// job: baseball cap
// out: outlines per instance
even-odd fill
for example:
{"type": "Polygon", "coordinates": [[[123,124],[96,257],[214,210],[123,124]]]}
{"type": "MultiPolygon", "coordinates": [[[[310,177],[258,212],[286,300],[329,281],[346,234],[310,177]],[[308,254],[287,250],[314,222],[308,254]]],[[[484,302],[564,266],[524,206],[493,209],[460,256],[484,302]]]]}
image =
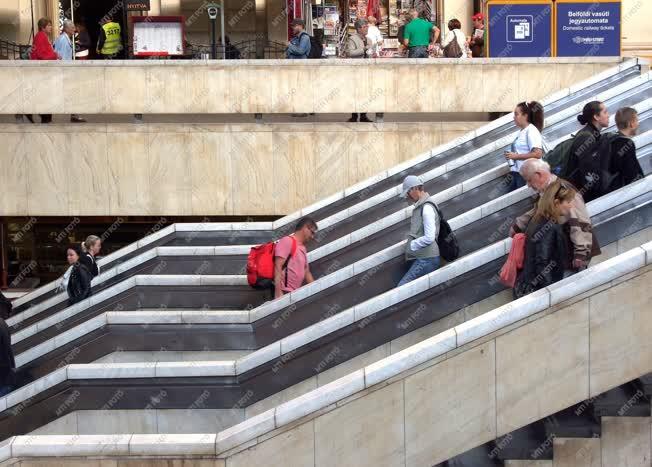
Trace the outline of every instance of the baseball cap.
{"type": "Polygon", "coordinates": [[[292,20],[291,24],[292,26],[296,25],[300,25],[305,27],[305,22],[303,19],[299,18],[296,18],[292,20]]]}
{"type": "Polygon", "coordinates": [[[423,182],[420,177],[413,175],[409,175],[403,180],[402,191],[399,196],[404,199],[407,198],[407,194],[410,189],[423,185],[423,182]]]}
{"type": "Polygon", "coordinates": [[[472,20],[484,20],[484,15],[481,13],[476,13],[476,14],[472,16],[472,20]]]}

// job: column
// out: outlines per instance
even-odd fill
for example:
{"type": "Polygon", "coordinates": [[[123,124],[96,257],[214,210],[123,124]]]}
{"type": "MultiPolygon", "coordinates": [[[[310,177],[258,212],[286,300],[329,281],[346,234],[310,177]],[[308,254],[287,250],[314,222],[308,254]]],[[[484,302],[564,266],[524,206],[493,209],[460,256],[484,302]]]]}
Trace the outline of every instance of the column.
{"type": "Polygon", "coordinates": [[[182,10],[181,7],[181,0],[160,0],[160,14],[166,16],[176,16],[180,15],[182,10]]]}

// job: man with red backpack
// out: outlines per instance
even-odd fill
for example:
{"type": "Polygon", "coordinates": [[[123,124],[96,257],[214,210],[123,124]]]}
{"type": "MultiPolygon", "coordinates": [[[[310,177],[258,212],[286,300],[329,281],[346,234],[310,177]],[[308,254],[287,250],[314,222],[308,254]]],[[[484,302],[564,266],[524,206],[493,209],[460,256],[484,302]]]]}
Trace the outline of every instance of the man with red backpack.
{"type": "Polygon", "coordinates": [[[301,287],[304,283],[312,283],[314,279],[310,271],[307,256],[306,244],[313,240],[318,228],[315,220],[309,217],[304,217],[298,221],[294,233],[282,238],[275,243],[272,242],[252,248],[248,258],[247,268],[248,284],[257,289],[272,289],[274,298],[278,298],[301,287]]]}
{"type": "Polygon", "coordinates": [[[312,283],[314,279],[310,271],[305,244],[313,240],[318,228],[316,223],[311,217],[304,217],[298,221],[294,233],[279,240],[276,245],[274,253],[274,285],[275,289],[274,298],[278,298],[301,287],[305,283],[312,283]]]}

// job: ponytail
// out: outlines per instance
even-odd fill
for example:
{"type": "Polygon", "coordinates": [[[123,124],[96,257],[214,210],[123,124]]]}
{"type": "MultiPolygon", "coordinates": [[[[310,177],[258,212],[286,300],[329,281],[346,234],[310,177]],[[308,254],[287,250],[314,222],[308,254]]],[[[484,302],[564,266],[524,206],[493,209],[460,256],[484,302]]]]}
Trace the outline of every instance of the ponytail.
{"type": "Polygon", "coordinates": [[[585,105],[582,111],[582,114],[578,115],[577,118],[580,124],[584,125],[591,124],[593,125],[593,121],[594,117],[600,115],[602,103],[599,101],[591,101],[585,105]]]}
{"type": "Polygon", "coordinates": [[[98,241],[101,239],[98,236],[94,235],[89,235],[84,242],[81,243],[81,249],[84,253],[88,253],[93,245],[98,241]]]}
{"type": "Polygon", "coordinates": [[[540,103],[536,101],[526,102],[525,101],[518,104],[517,106],[523,114],[527,115],[528,122],[533,125],[541,132],[544,127],[544,111],[543,107],[540,103]]]}

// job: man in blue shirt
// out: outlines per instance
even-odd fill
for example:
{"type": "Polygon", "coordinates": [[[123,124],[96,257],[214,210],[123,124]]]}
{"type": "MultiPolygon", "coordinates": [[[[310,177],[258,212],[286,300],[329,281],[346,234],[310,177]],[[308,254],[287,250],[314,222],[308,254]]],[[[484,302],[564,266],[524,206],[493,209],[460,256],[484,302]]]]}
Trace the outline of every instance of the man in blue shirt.
{"type": "Polygon", "coordinates": [[[310,36],[304,31],[305,27],[305,21],[299,18],[296,18],[292,21],[292,25],[294,36],[288,43],[286,51],[286,55],[288,59],[307,59],[310,52],[311,45],[310,40],[310,36]]]}
{"type": "Polygon", "coordinates": [[[73,60],[73,36],[75,28],[74,24],[69,20],[64,20],[62,33],[59,36],[55,41],[53,47],[55,51],[59,56],[63,60],[73,60]]]}
{"type": "MultiPolygon", "coordinates": [[[[59,36],[55,41],[53,46],[54,50],[62,60],[73,60],[73,46],[75,27],[74,23],[69,20],[64,20],[62,33],[59,36]]],[[[71,122],[78,123],[86,122],[85,120],[76,114],[72,114],[70,118],[71,122]]]]}

